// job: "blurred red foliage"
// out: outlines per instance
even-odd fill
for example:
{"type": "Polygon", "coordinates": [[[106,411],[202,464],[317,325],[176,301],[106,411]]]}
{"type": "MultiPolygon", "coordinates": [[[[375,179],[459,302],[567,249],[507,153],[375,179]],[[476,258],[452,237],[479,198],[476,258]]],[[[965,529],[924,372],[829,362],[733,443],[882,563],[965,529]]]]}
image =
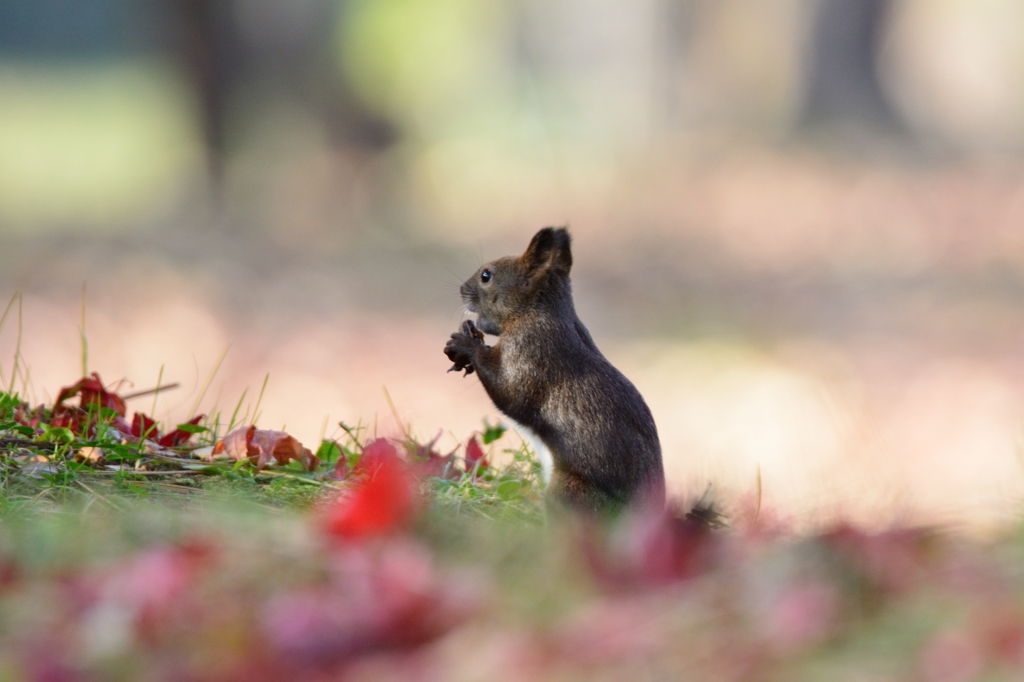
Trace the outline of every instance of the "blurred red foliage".
{"type": "Polygon", "coordinates": [[[404,540],[395,540],[372,552],[364,546],[350,546],[335,549],[331,557],[332,577],[325,585],[284,592],[271,598],[263,609],[262,630],[275,655],[288,667],[302,670],[330,668],[370,653],[410,651],[435,639],[462,622],[478,608],[478,597],[457,583],[441,581],[435,572],[431,553],[420,545],[404,540]]]}
{"type": "Polygon", "coordinates": [[[412,469],[398,454],[396,446],[387,439],[379,438],[366,444],[360,458],[351,475],[355,480],[351,489],[327,505],[324,514],[324,527],[330,535],[346,539],[358,539],[390,533],[407,525],[415,514],[418,503],[418,485],[412,469]]]}
{"type": "Polygon", "coordinates": [[[658,587],[699,576],[713,567],[720,538],[705,524],[698,520],[680,514],[669,508],[646,507],[628,512],[610,528],[590,522],[585,523],[581,538],[585,556],[594,575],[609,589],[616,591],[658,587]]]}

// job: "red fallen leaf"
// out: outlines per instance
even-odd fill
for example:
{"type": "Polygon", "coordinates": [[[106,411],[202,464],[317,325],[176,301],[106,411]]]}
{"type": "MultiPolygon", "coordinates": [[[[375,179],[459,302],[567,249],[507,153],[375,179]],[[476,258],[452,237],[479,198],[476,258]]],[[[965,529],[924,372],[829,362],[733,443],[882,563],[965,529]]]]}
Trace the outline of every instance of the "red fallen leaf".
{"type": "Polygon", "coordinates": [[[364,447],[360,458],[355,468],[355,471],[372,471],[379,465],[381,461],[399,457],[396,446],[386,438],[378,438],[367,443],[364,447]]]}
{"type": "Polygon", "coordinates": [[[256,428],[255,426],[241,427],[229,433],[216,443],[212,455],[225,454],[232,459],[239,461],[246,459],[250,456],[248,445],[256,428]]]}
{"type": "Polygon", "coordinates": [[[158,434],[157,425],[155,420],[140,412],[136,412],[133,417],[130,429],[130,434],[138,438],[147,438],[154,439],[158,434]]]}
{"type": "MultiPolygon", "coordinates": [[[[215,445],[212,455],[224,453],[234,460],[251,459],[259,469],[265,468],[273,461],[283,464],[293,460],[300,462],[309,471],[314,471],[319,464],[319,459],[292,436],[284,432],[258,429],[254,425],[237,429],[228,434],[215,445]]],[[[168,434],[167,438],[174,434],[168,434]]]]}
{"type": "Polygon", "coordinates": [[[99,375],[94,372],[88,377],[83,378],[71,386],[62,388],[58,395],[54,405],[55,411],[62,406],[63,402],[77,395],[80,397],[80,407],[87,410],[89,407],[96,406],[112,409],[122,417],[126,416],[126,405],[123,399],[115,393],[109,391],[105,388],[99,375]]]}
{"type": "Polygon", "coordinates": [[[457,480],[461,473],[451,466],[453,452],[446,455],[441,455],[432,448],[443,434],[443,429],[428,443],[424,445],[411,440],[407,441],[405,447],[410,460],[415,466],[417,473],[423,477],[429,477],[446,478],[450,480],[457,480]]]}
{"type": "MultiPolygon", "coordinates": [[[[175,447],[184,443],[192,436],[191,432],[179,428],[162,436],[159,433],[156,421],[143,413],[135,412],[130,428],[120,417],[114,419],[115,427],[137,438],[144,438],[156,442],[162,447],[175,447]]],[[[196,426],[206,415],[198,415],[186,423],[196,426]]]]}
{"type": "Polygon", "coordinates": [[[33,411],[26,402],[15,407],[14,416],[14,420],[20,424],[35,429],[45,417],[45,407],[42,405],[37,406],[33,411]]]}
{"type": "MultiPolygon", "coordinates": [[[[188,441],[192,434],[188,431],[179,428],[166,434],[159,438],[158,444],[163,447],[176,447],[188,441]]],[[[186,422],[186,424],[193,425],[198,425],[201,420],[207,415],[201,414],[186,422]]]]}
{"type": "Polygon", "coordinates": [[[286,433],[277,431],[256,429],[249,444],[250,448],[255,447],[259,452],[257,463],[258,468],[262,468],[273,459],[281,465],[293,460],[300,462],[309,471],[314,471],[320,462],[313,453],[293,437],[286,433]]]}
{"type": "Polygon", "coordinates": [[[388,533],[407,524],[415,514],[418,499],[416,479],[410,466],[399,457],[396,446],[386,439],[376,439],[365,446],[361,457],[353,473],[363,475],[348,494],[341,496],[328,506],[324,520],[326,531],[330,534],[347,539],[359,539],[388,533]]]}
{"type": "Polygon", "coordinates": [[[80,422],[77,415],[68,411],[62,411],[58,413],[55,409],[55,413],[50,422],[51,428],[68,428],[75,432],[80,432],[80,422]]]}
{"type": "Polygon", "coordinates": [[[467,471],[481,471],[488,467],[488,463],[485,456],[485,452],[474,435],[466,445],[465,460],[467,471]]]}

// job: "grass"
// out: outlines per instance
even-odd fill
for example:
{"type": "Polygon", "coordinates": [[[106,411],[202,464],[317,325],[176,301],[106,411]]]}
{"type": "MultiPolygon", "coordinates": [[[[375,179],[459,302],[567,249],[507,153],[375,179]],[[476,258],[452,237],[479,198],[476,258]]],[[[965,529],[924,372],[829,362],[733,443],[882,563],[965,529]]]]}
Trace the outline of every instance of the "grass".
{"type": "MultiPolygon", "coordinates": [[[[54,509],[56,505],[81,502],[122,507],[137,499],[154,498],[176,506],[192,500],[218,496],[264,507],[305,509],[345,487],[334,470],[342,459],[350,471],[361,457],[363,426],[340,425],[345,435],[341,441],[322,438],[316,450],[316,467],[305,467],[293,460],[281,466],[257,467],[251,459],[213,458],[211,449],[238,426],[257,424],[269,374],[264,379],[255,405],[243,407],[248,391],[243,392],[226,422],[216,405],[210,413],[173,428],[179,436],[169,443],[160,438],[172,430],[141,414],[141,422],[128,424],[126,399],[152,395],[154,413],[158,394],[177,385],[163,383],[163,365],[159,371],[155,388],[122,397],[102,384],[97,374],[89,384],[86,292],[83,284],[79,332],[83,380],[52,405],[32,405],[15,389],[20,380],[22,394],[31,386],[31,374],[21,355],[22,295],[15,292],[0,316],[0,332],[9,319],[17,319],[16,343],[9,377],[0,364],[0,517],[54,509]],[[66,404],[77,395],[79,407],[66,404]]],[[[500,470],[492,467],[459,468],[458,458],[450,457],[444,471],[424,485],[433,490],[437,504],[456,513],[477,513],[488,518],[538,518],[539,465],[525,447],[507,451],[511,462],[500,470]]],[[[230,347],[225,347],[198,393],[191,412],[195,416],[230,347]]],[[[406,429],[406,451],[429,460],[441,457],[428,446],[423,448],[406,429]]],[[[485,424],[481,436],[487,446],[503,435],[504,427],[485,424]]]]}
{"type": "MultiPolygon", "coordinates": [[[[268,507],[306,509],[325,497],[334,495],[346,485],[334,473],[340,458],[351,468],[358,462],[362,447],[359,435],[365,428],[342,425],[345,436],[341,441],[324,439],[317,448],[318,465],[311,471],[295,461],[260,469],[252,461],[211,458],[210,449],[239,422],[239,406],[225,425],[218,413],[197,424],[181,424],[174,427],[190,434],[185,443],[164,447],[155,442],[160,433],[158,425],[150,428],[149,438],[132,437],[117,428],[118,412],[95,403],[76,408],[73,428],[61,425],[64,407],[28,405],[17,393],[0,391],[0,516],[82,501],[122,507],[129,501],[150,498],[180,505],[196,499],[218,496],[268,507]]],[[[507,466],[465,471],[459,457],[449,457],[443,476],[429,477],[425,484],[437,505],[457,513],[477,514],[487,518],[539,519],[539,464],[525,446],[506,450],[507,466]]],[[[486,446],[502,437],[504,427],[485,425],[482,436],[486,446]]],[[[408,450],[437,458],[441,455],[415,442],[411,434],[406,435],[408,450]]]]}
{"type": "MultiPolygon", "coordinates": [[[[871,681],[957,682],[1021,680],[1024,667],[1024,531],[981,544],[928,528],[866,533],[845,526],[809,538],[790,535],[761,504],[760,476],[755,503],[725,531],[711,532],[668,514],[639,510],[607,523],[578,518],[545,519],[539,461],[526,447],[506,448],[505,427],[484,423],[478,438],[446,457],[408,431],[388,444],[409,463],[418,493],[410,518],[393,519],[387,529],[356,537],[331,525],[337,510],[350,510],[369,476],[359,473],[370,446],[365,426],[341,424],[342,438],[322,438],[313,454],[260,468],[254,458],[231,459],[225,436],[256,420],[260,407],[243,410],[244,393],[226,420],[218,410],[193,423],[162,425],[128,415],[121,397],[87,378],[52,405],[30,405],[15,388],[31,380],[18,352],[0,391],[0,680],[194,680],[198,682],[353,680],[691,680],[732,682],[871,681]]],[[[0,318],[0,326],[21,308],[13,298],[0,318]]]]}

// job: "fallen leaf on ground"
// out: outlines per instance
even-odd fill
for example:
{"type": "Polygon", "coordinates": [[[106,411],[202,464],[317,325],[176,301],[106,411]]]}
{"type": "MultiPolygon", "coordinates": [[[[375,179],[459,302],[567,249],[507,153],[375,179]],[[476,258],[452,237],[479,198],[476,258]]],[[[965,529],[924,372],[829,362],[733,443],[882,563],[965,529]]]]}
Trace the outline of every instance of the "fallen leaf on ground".
{"type": "Polygon", "coordinates": [[[488,465],[484,450],[475,436],[466,444],[465,460],[466,470],[470,472],[475,471],[483,471],[488,465]]]}
{"type": "Polygon", "coordinates": [[[55,401],[54,408],[55,413],[62,406],[64,401],[78,395],[80,399],[80,406],[84,411],[95,406],[111,409],[121,416],[126,416],[126,405],[124,400],[114,392],[109,391],[105,388],[99,375],[94,372],[88,377],[83,378],[71,386],[62,388],[55,401]]]}
{"type": "Polygon", "coordinates": [[[146,438],[154,440],[158,433],[157,425],[155,420],[140,412],[136,412],[133,417],[131,425],[131,435],[140,438],[146,438]]]}
{"type": "Polygon", "coordinates": [[[307,448],[286,432],[258,429],[254,426],[238,428],[227,435],[213,448],[212,455],[224,454],[237,461],[249,459],[261,470],[274,461],[281,465],[291,461],[298,461],[309,471],[314,471],[319,464],[318,458],[307,448]]]}
{"type": "Polygon", "coordinates": [[[458,470],[451,466],[453,453],[443,455],[432,449],[444,432],[440,431],[431,441],[424,445],[410,439],[406,442],[405,447],[409,460],[415,467],[417,473],[423,477],[430,477],[445,478],[451,480],[457,480],[461,474],[458,470]]]}
{"type": "MultiPolygon", "coordinates": [[[[162,436],[158,440],[158,444],[163,447],[176,447],[183,444],[191,437],[192,432],[179,428],[162,436]]],[[[198,425],[201,420],[207,415],[201,414],[184,423],[193,426],[198,425]]]]}

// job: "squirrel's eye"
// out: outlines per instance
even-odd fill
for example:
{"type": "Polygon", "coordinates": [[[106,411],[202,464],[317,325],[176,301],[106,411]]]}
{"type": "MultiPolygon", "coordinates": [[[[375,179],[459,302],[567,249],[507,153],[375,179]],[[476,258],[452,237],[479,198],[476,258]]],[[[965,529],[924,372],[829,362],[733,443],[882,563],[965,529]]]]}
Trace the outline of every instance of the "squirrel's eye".
{"type": "Polygon", "coordinates": [[[493,278],[493,273],[488,269],[484,269],[481,273],[480,277],[482,282],[485,283],[489,282],[493,278]]]}

